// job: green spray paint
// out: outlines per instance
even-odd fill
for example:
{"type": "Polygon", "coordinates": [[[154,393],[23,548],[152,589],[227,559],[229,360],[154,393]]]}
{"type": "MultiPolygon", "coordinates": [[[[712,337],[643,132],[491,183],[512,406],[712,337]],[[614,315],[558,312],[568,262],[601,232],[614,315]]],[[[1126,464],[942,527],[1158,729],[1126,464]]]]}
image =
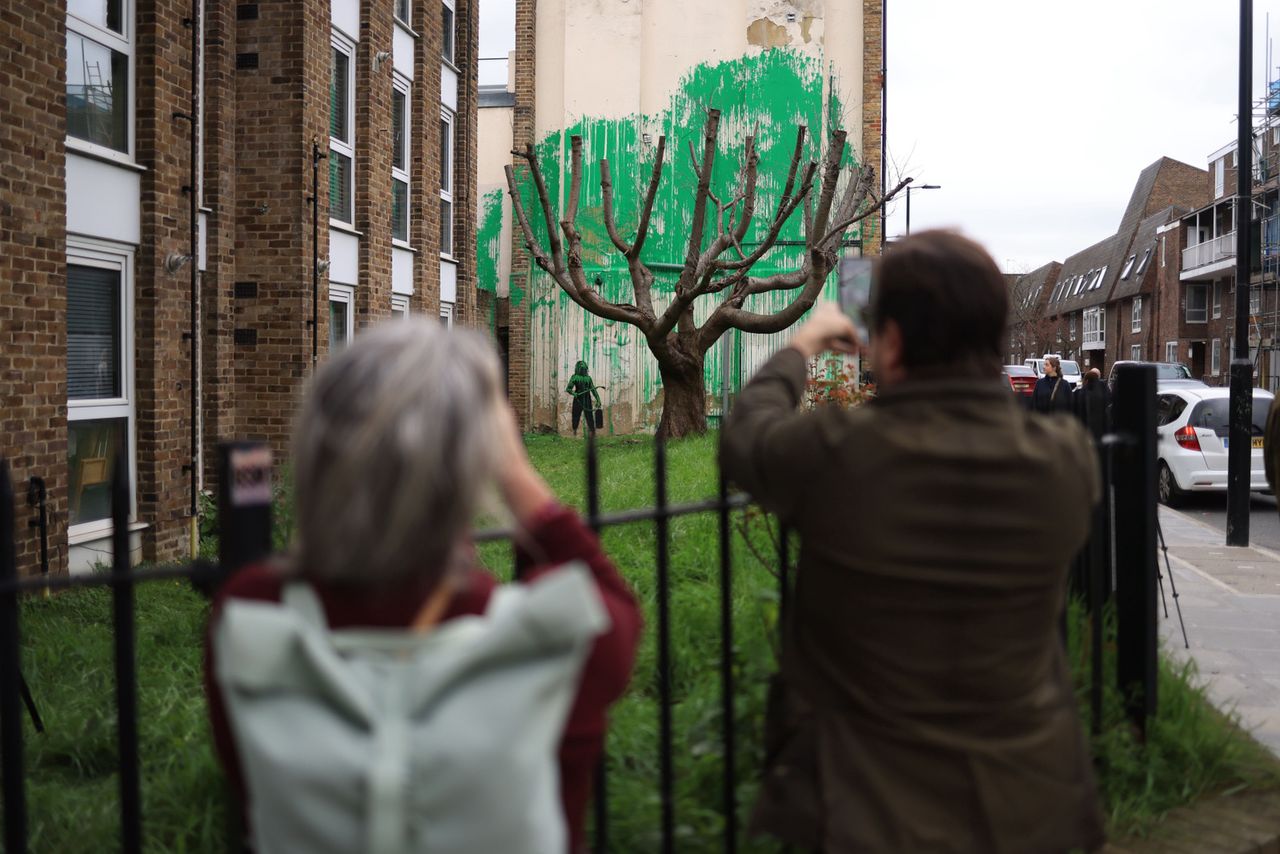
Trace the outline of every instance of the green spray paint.
{"type": "MultiPolygon", "coordinates": [[[[613,177],[615,217],[625,240],[633,239],[659,136],[666,135],[667,147],[653,218],[643,257],[655,277],[654,295],[659,313],[671,297],[688,246],[697,182],[688,154],[690,141],[700,157],[707,108],[714,107],[722,111],[712,186],[722,199],[732,198],[738,179],[746,136],[754,134],[759,157],[756,214],[743,244],[748,253],[767,234],[790,164],[798,124],[808,128],[802,163],[820,158],[832,117],[844,114],[838,103],[823,98],[823,60],[796,51],[778,48],[722,62],[697,65],[686,73],[665,107],[658,112],[613,119],[586,117],[541,139],[536,147],[553,206],[568,195],[570,136],[582,136],[584,159],[577,227],[582,236],[582,261],[589,279],[600,278],[598,290],[606,300],[628,304],[635,298],[625,260],[613,247],[604,224],[598,160],[607,156],[613,177]]],[[[643,337],[582,311],[540,270],[533,271],[531,312],[555,312],[558,322],[535,325],[534,358],[555,360],[589,358],[613,375],[630,362],[630,375],[621,379],[636,384],[639,402],[651,402],[662,388],[656,362],[645,350],[643,358],[631,359],[624,350],[644,347],[643,337]],[[546,335],[570,340],[537,340],[546,335]]],[[[759,277],[797,268],[803,261],[803,217],[798,210],[783,228],[777,245],[753,267],[759,277]]],[[[742,336],[733,349],[730,376],[746,378],[771,347],[747,342],[761,336],[742,336]]],[[[518,189],[538,240],[547,247],[546,229],[531,180],[525,175],[518,189]]],[[[745,307],[758,312],[775,312],[793,300],[794,293],[776,292],[752,297],[745,307]]],[[[722,375],[718,345],[706,354],[705,376],[708,395],[719,397],[722,375]]],[[[694,318],[701,323],[717,305],[714,297],[698,300],[694,318]]],[[[716,236],[714,219],[709,209],[704,246],[716,236]]],[[[844,159],[853,166],[855,159],[850,145],[844,159]]]]}

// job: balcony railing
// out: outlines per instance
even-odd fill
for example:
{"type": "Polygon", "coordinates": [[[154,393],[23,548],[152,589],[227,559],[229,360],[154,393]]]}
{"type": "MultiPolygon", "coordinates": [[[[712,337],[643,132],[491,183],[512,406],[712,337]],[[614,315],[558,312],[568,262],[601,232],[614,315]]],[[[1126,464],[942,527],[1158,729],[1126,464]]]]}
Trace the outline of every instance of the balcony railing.
{"type": "Polygon", "coordinates": [[[1262,220],[1262,229],[1261,250],[1263,257],[1270,258],[1280,257],[1280,215],[1273,215],[1262,220]]]}
{"type": "Polygon", "coordinates": [[[1183,272],[1235,257],[1236,252],[1236,233],[1232,231],[1217,238],[1186,248],[1183,252],[1183,272]]]}

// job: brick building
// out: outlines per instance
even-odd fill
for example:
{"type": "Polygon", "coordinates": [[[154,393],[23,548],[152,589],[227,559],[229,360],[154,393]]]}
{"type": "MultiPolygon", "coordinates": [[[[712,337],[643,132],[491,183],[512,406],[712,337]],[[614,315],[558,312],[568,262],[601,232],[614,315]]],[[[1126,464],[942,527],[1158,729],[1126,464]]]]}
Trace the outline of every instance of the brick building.
{"type": "Polygon", "coordinates": [[[1141,171],[1116,232],[1069,257],[1059,265],[1055,261],[1021,277],[1013,287],[1010,321],[1009,360],[1014,363],[1052,351],[1080,362],[1083,368],[1098,368],[1104,375],[1114,361],[1163,359],[1169,342],[1177,353],[1187,330],[1176,323],[1177,307],[1185,301],[1178,279],[1179,247],[1168,245],[1179,240],[1177,225],[1183,215],[1206,200],[1209,172],[1168,158],[1162,158],[1141,171]]]}
{"type": "Polygon", "coordinates": [[[283,454],[300,390],[314,363],[369,324],[413,311],[469,324],[475,317],[474,197],[477,16],[474,0],[308,0],[292,3],[215,0],[68,0],[67,4],[25,3],[0,16],[0,135],[7,163],[0,176],[0,395],[4,411],[0,454],[9,461],[18,494],[19,571],[35,571],[40,548],[27,526],[26,487],[36,477],[47,486],[52,571],[85,570],[110,548],[107,490],[117,446],[125,446],[135,501],[130,526],[136,556],[153,561],[181,558],[189,548],[193,489],[209,478],[215,442],[229,437],[263,437],[283,454]]]}

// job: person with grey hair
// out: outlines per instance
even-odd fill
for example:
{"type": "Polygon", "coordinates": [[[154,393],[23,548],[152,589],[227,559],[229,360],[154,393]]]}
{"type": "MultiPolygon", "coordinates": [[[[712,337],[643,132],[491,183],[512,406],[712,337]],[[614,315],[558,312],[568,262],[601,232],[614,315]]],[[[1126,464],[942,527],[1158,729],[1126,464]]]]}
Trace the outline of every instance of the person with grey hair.
{"type": "MultiPolygon", "coordinates": [[[[366,629],[424,634],[489,612],[504,591],[494,577],[479,567],[471,539],[473,521],[493,495],[515,522],[518,589],[534,589],[564,575],[566,563],[578,565],[598,597],[608,627],[590,642],[558,748],[559,798],[571,850],[580,850],[593,772],[602,750],[607,708],[622,694],[629,680],[642,622],[634,595],[577,513],[559,504],[525,452],[514,415],[503,395],[497,359],[485,337],[467,330],[446,330],[424,319],[381,324],[320,366],[298,415],[292,452],[297,529],[290,554],[240,570],[220,590],[211,613],[205,677],[216,749],[249,824],[253,824],[251,760],[237,750],[237,724],[228,685],[236,677],[219,666],[218,623],[235,602],[288,603],[289,590],[302,582],[313,594],[329,630],[366,629]]],[[[489,811],[528,809],[527,803],[485,804],[489,811]]]]}

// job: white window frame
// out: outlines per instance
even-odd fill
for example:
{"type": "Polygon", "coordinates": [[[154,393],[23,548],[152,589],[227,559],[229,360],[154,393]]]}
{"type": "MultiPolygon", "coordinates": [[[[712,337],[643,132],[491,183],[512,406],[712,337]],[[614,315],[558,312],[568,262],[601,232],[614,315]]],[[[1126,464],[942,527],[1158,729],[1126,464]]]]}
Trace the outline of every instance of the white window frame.
{"type": "Polygon", "coordinates": [[[348,58],[347,103],[347,140],[329,135],[330,153],[336,153],[348,158],[350,165],[348,173],[348,191],[351,201],[351,221],[339,219],[331,215],[333,207],[331,198],[329,207],[330,213],[329,224],[350,229],[354,227],[355,213],[354,195],[356,166],[355,151],[356,146],[355,121],[356,56],[357,52],[355,43],[335,28],[331,33],[331,48],[346,54],[348,58]]]}
{"type": "MultiPolygon", "coordinates": [[[[354,336],[354,308],[355,296],[353,286],[330,282],[328,291],[327,303],[340,303],[347,304],[345,338],[346,345],[350,344],[354,336]]],[[[332,331],[330,331],[330,341],[332,338],[332,331]]],[[[330,346],[330,355],[333,350],[330,346]]]]}
{"type": "Polygon", "coordinates": [[[1134,361],[1142,361],[1142,345],[1139,344],[1135,344],[1130,346],[1130,358],[1134,361]]]}
{"type": "Polygon", "coordinates": [[[1217,338],[1211,339],[1210,353],[1211,359],[1210,374],[1215,376],[1220,374],[1221,370],[1221,341],[1217,338]]]}
{"type": "Polygon", "coordinates": [[[1082,350],[1097,350],[1106,348],[1105,332],[1106,328],[1105,313],[1105,307],[1094,307],[1083,310],[1082,331],[1082,350]]]}
{"type": "Polygon", "coordinates": [[[440,257],[455,261],[454,249],[456,245],[456,210],[453,190],[456,185],[456,178],[454,174],[454,166],[456,159],[456,138],[454,130],[456,117],[452,111],[442,106],[440,111],[442,124],[447,125],[448,143],[445,162],[440,163],[442,182],[447,179],[448,189],[442,186],[440,192],[440,200],[449,204],[449,227],[450,243],[449,250],[445,251],[442,239],[440,243],[440,257]]]}
{"type": "Polygon", "coordinates": [[[457,10],[455,0],[441,0],[443,6],[451,11],[452,32],[447,42],[450,48],[449,54],[444,52],[445,37],[443,22],[443,10],[440,18],[441,24],[442,43],[441,57],[442,61],[457,72],[457,10]]]}
{"type": "Polygon", "coordinates": [[[1214,164],[1215,186],[1215,190],[1214,199],[1220,198],[1224,195],[1225,189],[1225,157],[1217,159],[1214,164]]]}
{"type": "Polygon", "coordinates": [[[1184,310],[1184,319],[1187,324],[1202,324],[1207,322],[1208,318],[1208,302],[1209,296],[1207,290],[1207,285],[1203,283],[1189,283],[1186,290],[1184,310]],[[1204,314],[1198,319],[1193,319],[1191,313],[1192,310],[1190,296],[1193,290],[1202,289],[1205,291],[1205,303],[1204,314]]]}
{"type": "Polygon", "coordinates": [[[1222,297],[1222,287],[1221,282],[1215,281],[1213,285],[1212,306],[1212,318],[1217,319],[1221,317],[1222,297]]]}
{"type": "Polygon", "coordinates": [[[1141,296],[1135,296],[1131,305],[1131,332],[1140,332],[1142,328],[1142,318],[1143,300],[1141,296]]]}
{"type": "MultiPolygon", "coordinates": [[[[127,459],[131,502],[129,510],[129,521],[136,520],[136,448],[134,300],[134,250],[103,241],[68,236],[65,264],[118,271],[121,275],[121,349],[120,360],[122,396],[114,398],[67,400],[67,422],[126,418],[127,459]]],[[[68,526],[68,538],[74,542],[95,539],[112,531],[112,522],[108,518],[68,526]]],[[[70,456],[69,448],[65,461],[69,471],[70,456]]]]}
{"type": "Polygon", "coordinates": [[[1261,288],[1249,285],[1249,314],[1251,318],[1257,318],[1261,313],[1261,288]]]}
{"type": "Polygon", "coordinates": [[[393,17],[407,29],[412,30],[412,0],[395,0],[393,7],[393,17]],[[404,7],[405,15],[401,15],[401,7],[404,7]]]}
{"type": "Polygon", "coordinates": [[[394,166],[394,149],[391,168],[393,182],[402,182],[405,186],[405,203],[404,208],[405,226],[405,235],[403,239],[395,237],[393,232],[392,243],[409,249],[412,232],[411,205],[411,188],[410,167],[413,136],[411,82],[396,72],[392,79],[393,91],[404,96],[404,130],[402,158],[404,163],[403,170],[394,166]]]}
{"type": "Polygon", "coordinates": [[[1136,261],[1137,256],[1134,254],[1128,257],[1123,268],[1120,275],[1120,280],[1127,280],[1136,261]]]}
{"type": "MultiPolygon", "coordinates": [[[[127,58],[126,128],[127,138],[126,150],[122,152],[116,149],[66,134],[65,145],[68,150],[81,152],[97,158],[128,165],[135,165],[136,138],[136,64],[134,47],[135,25],[134,0],[122,0],[121,17],[123,33],[119,33],[86,20],[68,11],[64,17],[67,31],[114,51],[124,54],[127,58]]],[[[66,62],[71,62],[68,55],[66,62]]]]}
{"type": "Polygon", "coordinates": [[[1178,354],[1177,349],[1178,345],[1178,341],[1167,341],[1165,345],[1165,361],[1171,363],[1178,363],[1178,354]]]}
{"type": "Polygon", "coordinates": [[[455,304],[450,302],[440,301],[440,319],[445,327],[448,329],[453,329],[455,304]]]}
{"type": "Polygon", "coordinates": [[[1135,270],[1135,275],[1140,276],[1144,273],[1148,265],[1152,252],[1152,248],[1147,248],[1144,253],[1136,271],[1135,270]]]}
{"type": "Polygon", "coordinates": [[[1069,316],[1069,339],[1074,340],[1076,336],[1076,313],[1072,312],[1069,316]]]}
{"type": "Polygon", "coordinates": [[[402,319],[407,319],[410,315],[410,299],[408,295],[400,294],[392,294],[390,301],[390,309],[392,314],[392,318],[395,319],[397,314],[403,315],[402,319]]]}

